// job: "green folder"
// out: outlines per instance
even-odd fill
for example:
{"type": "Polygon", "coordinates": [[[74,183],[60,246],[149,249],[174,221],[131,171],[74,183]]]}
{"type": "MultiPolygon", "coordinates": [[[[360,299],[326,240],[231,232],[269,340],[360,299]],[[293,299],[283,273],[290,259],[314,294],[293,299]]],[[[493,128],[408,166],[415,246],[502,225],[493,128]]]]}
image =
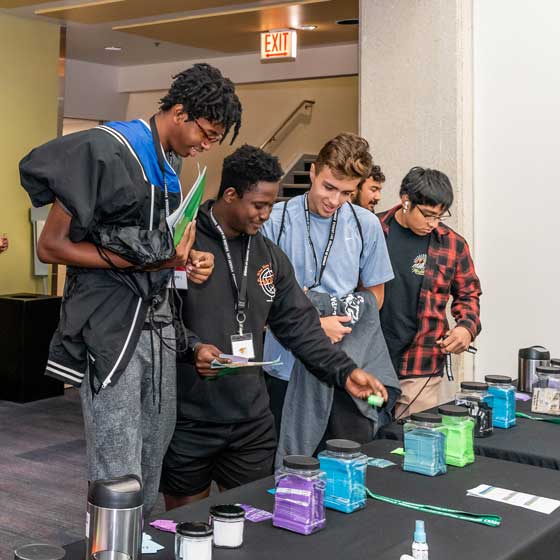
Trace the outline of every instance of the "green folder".
{"type": "Polygon", "coordinates": [[[173,213],[167,220],[173,232],[173,237],[175,248],[180,242],[188,224],[194,220],[197,214],[203,195],[206,182],[206,166],[199,174],[193,186],[181,204],[178,210],[173,213]]]}

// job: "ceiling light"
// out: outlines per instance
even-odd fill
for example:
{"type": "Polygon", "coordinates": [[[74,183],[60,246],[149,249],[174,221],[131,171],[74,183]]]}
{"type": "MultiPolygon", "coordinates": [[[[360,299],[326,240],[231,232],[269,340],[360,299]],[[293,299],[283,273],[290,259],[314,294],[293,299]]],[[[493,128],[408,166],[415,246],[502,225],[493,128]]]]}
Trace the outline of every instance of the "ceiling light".
{"type": "Polygon", "coordinates": [[[104,50],[109,51],[113,51],[117,52],[122,50],[122,48],[117,46],[108,46],[104,48],[104,50]]]}
{"type": "Polygon", "coordinates": [[[309,31],[317,29],[317,26],[315,25],[301,25],[297,28],[300,30],[305,31],[309,31]]]}
{"type": "Polygon", "coordinates": [[[341,25],[358,25],[359,23],[359,19],[355,18],[350,18],[352,19],[346,19],[338,20],[337,19],[336,24],[341,25]]]}

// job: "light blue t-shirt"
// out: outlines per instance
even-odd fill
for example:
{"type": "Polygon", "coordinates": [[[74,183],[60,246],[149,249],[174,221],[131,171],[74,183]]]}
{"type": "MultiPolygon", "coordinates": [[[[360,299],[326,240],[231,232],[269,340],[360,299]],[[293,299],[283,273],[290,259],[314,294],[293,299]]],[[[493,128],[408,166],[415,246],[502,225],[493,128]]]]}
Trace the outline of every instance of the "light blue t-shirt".
{"type": "MultiPolygon", "coordinates": [[[[334,240],[320,285],[312,289],[339,297],[355,291],[360,282],[365,288],[385,283],[394,278],[383,232],[378,218],[371,212],[353,204],[354,213],[348,202],[341,207],[338,216],[338,221],[334,240]],[[363,246],[357,223],[356,216],[360,223],[363,237],[363,246]]],[[[311,236],[317,259],[317,269],[308,237],[304,207],[304,194],[288,201],[282,236],[278,239],[285,202],[278,203],[274,206],[270,218],[263,226],[262,233],[271,240],[279,245],[289,258],[293,266],[298,284],[303,288],[313,286],[318,277],[322,259],[329,238],[332,218],[324,218],[310,212],[310,224],[311,236]]],[[[280,355],[282,365],[273,367],[269,366],[264,368],[270,375],[285,380],[289,380],[295,359],[292,354],[281,345],[270,332],[267,332],[264,350],[264,361],[274,360],[280,355]]]]}

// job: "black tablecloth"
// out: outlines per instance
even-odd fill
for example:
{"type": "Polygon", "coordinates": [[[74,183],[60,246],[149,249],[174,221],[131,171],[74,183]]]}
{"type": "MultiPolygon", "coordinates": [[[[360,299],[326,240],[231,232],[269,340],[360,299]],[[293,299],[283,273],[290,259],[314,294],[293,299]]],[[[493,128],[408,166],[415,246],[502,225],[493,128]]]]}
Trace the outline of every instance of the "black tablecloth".
{"type": "MultiPolygon", "coordinates": [[[[546,468],[560,470],[560,424],[556,424],[526,419],[517,417],[516,426],[508,429],[494,428],[492,436],[485,438],[475,438],[475,454],[489,457],[546,468]]],[[[403,426],[395,422],[379,431],[378,438],[403,441],[403,426]]],[[[516,404],[518,411],[537,416],[543,417],[545,416],[531,413],[531,401],[523,402],[518,400],[516,404]]],[[[432,413],[438,409],[430,409],[432,413]]]]}
{"type": "MultiPolygon", "coordinates": [[[[346,560],[398,560],[401,554],[410,553],[415,519],[425,520],[431,560],[550,560],[558,557],[560,546],[560,509],[548,515],[483,499],[465,496],[467,490],[483,483],[552,498],[560,499],[560,472],[477,456],[475,463],[462,469],[450,467],[448,474],[434,478],[401,471],[402,457],[389,453],[395,446],[395,441],[379,440],[365,446],[364,451],[370,456],[388,458],[399,465],[383,469],[367,467],[368,486],[373,492],[410,501],[482,513],[494,513],[503,516],[502,526],[496,528],[410,510],[369,499],[365,509],[348,515],[327,509],[327,528],[308,537],[272,527],[271,521],[256,523],[246,521],[243,548],[233,550],[213,549],[213,560],[326,560],[342,558],[346,560]]],[[[265,491],[274,485],[270,477],[209,498],[203,501],[168,512],[166,518],[178,521],[207,520],[210,505],[221,503],[244,503],[272,512],[274,498],[265,491]]],[[[148,528],[155,541],[166,547],[157,554],[144,557],[160,560],[171,560],[174,556],[174,535],[148,528]]],[[[83,542],[67,546],[67,560],[83,559],[83,542]]]]}

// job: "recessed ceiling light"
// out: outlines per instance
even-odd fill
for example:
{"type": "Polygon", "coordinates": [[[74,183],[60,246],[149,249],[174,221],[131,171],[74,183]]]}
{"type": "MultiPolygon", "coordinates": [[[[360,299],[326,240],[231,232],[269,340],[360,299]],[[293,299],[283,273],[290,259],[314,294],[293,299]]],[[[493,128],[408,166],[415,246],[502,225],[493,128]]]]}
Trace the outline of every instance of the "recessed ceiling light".
{"type": "Polygon", "coordinates": [[[305,31],[309,31],[317,29],[317,26],[315,25],[301,25],[297,28],[300,30],[305,31]]]}
{"type": "Polygon", "coordinates": [[[103,50],[110,51],[115,51],[117,52],[122,50],[122,48],[121,47],[113,46],[108,46],[103,50]]]}
{"type": "Polygon", "coordinates": [[[353,19],[346,19],[338,20],[337,19],[336,24],[341,25],[358,25],[359,23],[359,19],[355,18],[351,18],[353,19]]]}

